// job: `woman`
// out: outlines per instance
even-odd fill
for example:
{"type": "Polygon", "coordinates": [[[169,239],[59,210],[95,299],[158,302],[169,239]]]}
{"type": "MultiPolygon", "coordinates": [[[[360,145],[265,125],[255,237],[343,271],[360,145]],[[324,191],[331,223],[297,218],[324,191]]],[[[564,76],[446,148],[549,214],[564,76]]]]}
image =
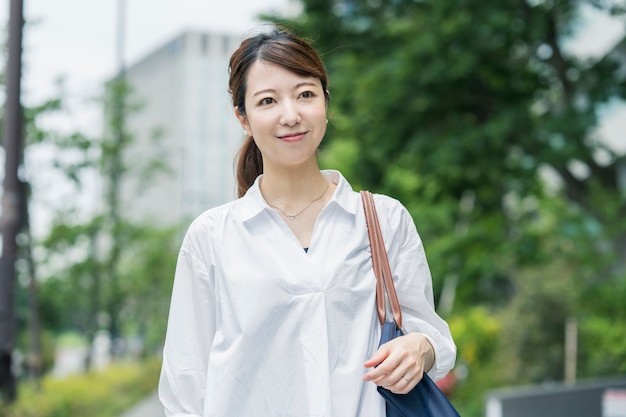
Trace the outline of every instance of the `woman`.
{"type": "Polygon", "coordinates": [[[167,416],[271,417],[291,416],[384,417],[384,401],[375,389],[378,384],[398,393],[406,393],[418,383],[425,370],[435,379],[443,377],[454,365],[455,349],[447,324],[434,312],[431,278],[423,248],[409,213],[397,200],[381,195],[374,196],[402,310],[406,335],[377,348],[380,331],[375,305],[375,278],[372,268],[366,225],[360,197],[338,171],[319,170],[316,154],[326,130],[329,95],[327,73],[316,51],[307,43],[287,31],[275,29],[246,39],[231,57],[229,87],[236,115],[247,137],[240,152],[237,172],[240,199],[205,212],[192,223],[181,247],[175,276],[159,391],[167,416]]]}

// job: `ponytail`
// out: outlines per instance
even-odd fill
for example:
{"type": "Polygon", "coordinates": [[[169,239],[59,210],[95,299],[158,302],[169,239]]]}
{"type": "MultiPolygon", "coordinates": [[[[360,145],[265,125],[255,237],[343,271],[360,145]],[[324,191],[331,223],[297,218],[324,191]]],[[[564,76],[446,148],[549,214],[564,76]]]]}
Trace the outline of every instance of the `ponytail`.
{"type": "Polygon", "coordinates": [[[238,154],[236,170],[237,190],[238,197],[242,197],[253,184],[256,179],[263,171],[263,163],[261,153],[253,139],[252,136],[248,136],[241,148],[238,154]]]}

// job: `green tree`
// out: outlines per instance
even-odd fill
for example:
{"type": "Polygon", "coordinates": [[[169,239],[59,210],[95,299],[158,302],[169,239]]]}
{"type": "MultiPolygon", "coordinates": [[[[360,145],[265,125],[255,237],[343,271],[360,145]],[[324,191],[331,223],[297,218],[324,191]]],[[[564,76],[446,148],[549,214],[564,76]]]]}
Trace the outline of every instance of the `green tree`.
{"type": "MultiPolygon", "coordinates": [[[[33,245],[30,222],[29,203],[31,193],[29,172],[25,168],[24,160],[18,161],[19,170],[18,175],[23,191],[20,195],[20,209],[23,223],[16,238],[18,252],[15,264],[16,270],[17,287],[23,286],[25,291],[17,291],[15,319],[24,330],[16,335],[18,347],[22,347],[25,352],[25,366],[28,376],[38,380],[43,370],[44,363],[49,356],[43,351],[42,340],[43,336],[40,325],[40,313],[38,307],[38,286],[36,266],[32,255],[33,245]]],[[[61,107],[61,100],[57,97],[53,97],[31,106],[22,105],[21,114],[23,141],[22,146],[28,146],[39,137],[44,136],[44,130],[39,128],[40,120],[58,111],[61,107]]],[[[5,69],[3,65],[0,69],[0,85],[4,93],[5,87],[5,69]]],[[[4,56],[7,52],[4,37],[1,49],[4,56]]],[[[5,115],[4,102],[0,106],[0,114],[5,115]]],[[[5,121],[0,117],[0,130],[5,121]]]]}
{"type": "MultiPolygon", "coordinates": [[[[47,313],[47,325],[58,331],[73,329],[85,334],[90,342],[98,330],[105,329],[115,338],[129,332],[149,338],[156,345],[164,330],[163,320],[153,320],[156,310],[167,306],[169,284],[173,276],[178,228],[174,226],[166,228],[132,222],[125,217],[121,210],[121,188],[124,182],[133,178],[154,178],[168,170],[158,161],[129,162],[125,155],[135,139],[127,130],[124,120],[139,111],[140,107],[127,83],[118,79],[106,85],[106,93],[101,103],[108,121],[103,136],[92,138],[81,133],[67,134],[53,132],[39,137],[39,142],[53,146],[59,151],[54,165],[75,186],[77,193],[84,189],[85,174],[97,175],[104,185],[103,205],[96,212],[85,215],[84,208],[71,204],[60,208],[47,236],[42,243],[46,256],[42,261],[47,276],[42,289],[42,307],[47,313]]],[[[157,135],[153,139],[156,143],[161,138],[157,135]]]]}

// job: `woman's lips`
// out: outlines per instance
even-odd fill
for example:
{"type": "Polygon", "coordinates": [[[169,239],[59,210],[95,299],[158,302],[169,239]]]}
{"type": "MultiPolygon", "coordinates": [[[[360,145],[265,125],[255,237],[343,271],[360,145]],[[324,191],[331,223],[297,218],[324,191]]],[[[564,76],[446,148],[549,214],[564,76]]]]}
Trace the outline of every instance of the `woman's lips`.
{"type": "Polygon", "coordinates": [[[283,141],[288,142],[296,142],[301,140],[305,137],[306,133],[307,132],[299,132],[295,133],[292,133],[287,135],[279,136],[277,137],[283,141]]]}

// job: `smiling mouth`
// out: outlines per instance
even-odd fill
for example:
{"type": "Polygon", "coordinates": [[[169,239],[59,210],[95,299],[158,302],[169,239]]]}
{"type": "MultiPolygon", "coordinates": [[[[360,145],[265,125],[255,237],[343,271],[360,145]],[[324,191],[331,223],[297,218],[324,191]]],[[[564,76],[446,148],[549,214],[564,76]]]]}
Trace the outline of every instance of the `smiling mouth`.
{"type": "Polygon", "coordinates": [[[278,136],[278,138],[284,141],[297,141],[303,138],[307,132],[296,132],[294,133],[293,133],[281,136],[278,136]]]}

